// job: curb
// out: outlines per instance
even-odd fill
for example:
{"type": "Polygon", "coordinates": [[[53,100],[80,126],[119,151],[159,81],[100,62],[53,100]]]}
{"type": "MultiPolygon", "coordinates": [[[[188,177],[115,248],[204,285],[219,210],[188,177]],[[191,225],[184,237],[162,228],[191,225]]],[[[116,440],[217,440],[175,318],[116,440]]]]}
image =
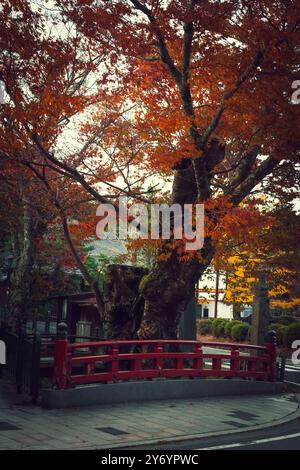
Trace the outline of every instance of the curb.
{"type": "Polygon", "coordinates": [[[141,441],[138,443],[130,444],[130,443],[112,445],[108,447],[106,446],[101,446],[93,447],[94,450],[119,450],[139,450],[142,446],[159,444],[157,445],[170,444],[179,442],[181,443],[187,441],[197,440],[206,438],[222,436],[232,434],[237,434],[259,430],[278,426],[294,420],[300,417],[300,393],[295,393],[294,396],[296,397],[298,404],[297,410],[289,414],[282,418],[257,425],[250,426],[245,429],[240,429],[237,433],[236,429],[225,431],[206,433],[194,434],[190,435],[178,436],[168,438],[160,439],[154,439],[141,441]]]}
{"type": "Polygon", "coordinates": [[[276,394],[285,392],[286,388],[282,382],[252,381],[248,381],[241,379],[234,379],[230,380],[213,378],[204,380],[200,378],[193,380],[185,378],[179,379],[172,379],[149,381],[136,381],[120,382],[104,384],[95,384],[85,385],[63,390],[47,389],[43,390],[42,395],[42,408],[46,409],[75,408],[83,406],[123,403],[145,402],[150,401],[201,398],[213,397],[263,395],[276,394]]]}

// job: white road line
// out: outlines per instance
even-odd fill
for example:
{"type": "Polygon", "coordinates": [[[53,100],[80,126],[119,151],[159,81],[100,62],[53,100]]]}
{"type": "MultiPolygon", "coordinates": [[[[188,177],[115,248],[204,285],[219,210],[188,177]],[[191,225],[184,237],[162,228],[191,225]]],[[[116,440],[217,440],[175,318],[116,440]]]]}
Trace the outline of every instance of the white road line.
{"type": "MultiPolygon", "coordinates": [[[[223,368],[221,369],[230,369],[230,365],[229,363],[225,363],[223,362],[221,367],[223,368]]],[[[205,366],[210,366],[211,369],[212,365],[212,362],[210,361],[206,361],[204,362],[205,366]]],[[[208,368],[207,368],[208,370],[210,369],[208,368]]]]}
{"type": "Polygon", "coordinates": [[[241,443],[242,442],[236,443],[209,447],[205,448],[199,448],[194,450],[215,450],[231,448],[248,446],[253,445],[261,444],[265,443],[278,441],[290,439],[298,437],[300,437],[300,433],[293,433],[295,434],[284,435],[271,438],[268,438],[241,443]]]}
{"type": "Polygon", "coordinates": [[[284,398],[267,397],[266,397],[265,399],[268,400],[280,402],[282,402],[286,403],[286,399],[284,398]]]}
{"type": "Polygon", "coordinates": [[[299,388],[299,383],[295,382],[293,382],[289,380],[287,383],[290,385],[298,386],[299,388]]]}
{"type": "Polygon", "coordinates": [[[199,448],[193,450],[216,450],[229,448],[240,447],[244,444],[241,443],[234,443],[236,444],[223,445],[211,447],[203,448],[199,448]]]}

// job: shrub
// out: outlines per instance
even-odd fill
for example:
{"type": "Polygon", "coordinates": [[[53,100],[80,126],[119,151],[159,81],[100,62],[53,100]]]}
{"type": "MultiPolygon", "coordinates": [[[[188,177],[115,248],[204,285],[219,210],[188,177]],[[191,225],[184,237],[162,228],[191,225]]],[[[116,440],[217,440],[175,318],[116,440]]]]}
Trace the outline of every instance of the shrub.
{"type": "Polygon", "coordinates": [[[222,318],[216,318],[218,319],[213,319],[212,324],[212,333],[214,337],[216,334],[216,329],[218,324],[223,322],[225,320],[222,318]]]}
{"type": "Polygon", "coordinates": [[[197,329],[199,334],[203,334],[203,335],[212,333],[212,319],[201,319],[197,321],[197,329]]]}
{"type": "Polygon", "coordinates": [[[222,322],[221,324],[221,322],[217,325],[216,330],[216,337],[218,338],[223,337],[224,339],[225,335],[225,331],[226,321],[222,322]]]}
{"type": "Polygon", "coordinates": [[[284,341],[284,336],[285,332],[288,327],[288,326],[283,324],[277,323],[271,323],[269,326],[269,330],[273,330],[276,332],[277,340],[278,345],[282,346],[284,341]]]}
{"type": "Polygon", "coordinates": [[[283,343],[286,347],[290,347],[294,340],[300,340],[300,322],[299,322],[288,325],[286,328],[283,335],[283,343]]]}
{"type": "Polygon", "coordinates": [[[212,323],[212,332],[213,336],[218,337],[225,337],[225,325],[230,321],[223,318],[216,318],[218,319],[214,319],[212,323]]]}
{"type": "Polygon", "coordinates": [[[242,341],[246,339],[247,338],[250,327],[249,324],[243,322],[239,322],[232,326],[231,333],[232,339],[234,339],[236,341],[242,341]]]}
{"type": "Polygon", "coordinates": [[[284,315],[282,316],[276,317],[272,317],[271,319],[271,323],[275,323],[285,325],[289,325],[294,323],[298,321],[297,320],[294,316],[290,315],[284,315]]]}
{"type": "Polygon", "coordinates": [[[232,339],[231,332],[232,328],[235,324],[239,324],[242,323],[238,320],[230,320],[232,321],[228,321],[225,326],[225,336],[232,339]]]}

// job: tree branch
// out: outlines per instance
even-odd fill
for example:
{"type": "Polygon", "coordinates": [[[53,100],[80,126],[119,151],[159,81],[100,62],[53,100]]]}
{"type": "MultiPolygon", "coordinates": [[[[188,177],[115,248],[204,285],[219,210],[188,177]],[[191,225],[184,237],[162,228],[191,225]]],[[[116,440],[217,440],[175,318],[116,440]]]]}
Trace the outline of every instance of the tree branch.
{"type": "Polygon", "coordinates": [[[167,47],[165,39],[159,26],[156,19],[149,8],[138,0],[130,0],[136,9],[140,11],[146,15],[149,21],[152,26],[156,36],[158,43],[158,47],[160,52],[161,60],[166,64],[174,79],[179,87],[181,83],[181,74],[174,62],[171,56],[167,47]]]}
{"type": "Polygon", "coordinates": [[[238,173],[236,177],[232,180],[232,182],[229,187],[227,193],[229,194],[233,192],[235,188],[236,188],[242,184],[248,177],[253,167],[257,157],[260,149],[260,145],[255,145],[243,156],[238,167],[238,173]]]}
{"type": "Polygon", "coordinates": [[[249,65],[236,81],[231,89],[228,90],[223,96],[222,100],[221,105],[213,117],[210,123],[202,135],[201,142],[202,146],[206,146],[205,145],[211,135],[217,127],[221,118],[223,114],[226,109],[226,104],[231,97],[233,97],[236,92],[240,89],[243,84],[251,75],[254,70],[258,67],[262,60],[264,54],[264,50],[259,50],[252,61],[249,65]]]}
{"type": "Polygon", "coordinates": [[[280,161],[270,156],[264,161],[260,165],[256,170],[256,171],[249,175],[242,184],[241,184],[234,190],[232,194],[231,201],[234,205],[238,205],[252,190],[256,185],[260,183],[263,179],[271,173],[275,167],[279,165],[280,161]]]}
{"type": "Polygon", "coordinates": [[[33,134],[32,137],[33,142],[36,144],[40,152],[46,159],[50,160],[53,164],[66,171],[70,177],[71,177],[75,180],[82,185],[83,188],[87,190],[95,199],[101,203],[106,204],[111,204],[111,201],[109,201],[98,193],[85,179],[78,171],[66,163],[59,160],[52,154],[47,150],[44,147],[40,142],[36,134],[33,134]]]}
{"type": "Polygon", "coordinates": [[[28,167],[35,173],[38,178],[43,183],[51,197],[55,206],[59,212],[62,223],[63,230],[65,238],[74,259],[83,277],[89,285],[93,290],[95,294],[98,309],[101,323],[102,323],[102,316],[105,307],[101,291],[100,290],[97,281],[93,279],[86,268],[82,262],[73,242],[72,238],[70,234],[66,214],[65,216],[65,211],[58,198],[53,192],[45,175],[40,174],[36,169],[32,167],[30,163],[28,163],[28,167]]]}

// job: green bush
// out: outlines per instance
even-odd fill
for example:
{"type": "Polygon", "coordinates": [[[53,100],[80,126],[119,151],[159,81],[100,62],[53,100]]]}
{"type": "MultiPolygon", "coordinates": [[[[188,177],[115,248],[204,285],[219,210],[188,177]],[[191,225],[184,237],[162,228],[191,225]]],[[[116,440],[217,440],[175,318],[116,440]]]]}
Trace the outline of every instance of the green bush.
{"type": "Polygon", "coordinates": [[[269,326],[269,330],[273,330],[276,332],[277,340],[277,344],[281,346],[284,344],[284,339],[285,331],[287,330],[288,326],[289,325],[286,325],[278,323],[271,323],[269,326]]]}
{"type": "Polygon", "coordinates": [[[225,326],[225,336],[228,338],[232,339],[231,332],[232,328],[235,324],[239,324],[242,323],[238,320],[231,320],[227,322],[225,326]]]}
{"type": "Polygon", "coordinates": [[[286,328],[283,335],[283,343],[286,347],[290,347],[294,340],[300,340],[300,322],[299,322],[288,325],[286,328]]]}
{"type": "Polygon", "coordinates": [[[237,323],[232,327],[231,332],[232,339],[236,341],[242,341],[246,339],[248,335],[249,329],[250,328],[249,324],[242,322],[238,322],[240,323],[237,323]]]}
{"type": "Polygon", "coordinates": [[[219,323],[216,328],[216,337],[218,338],[222,338],[220,337],[224,338],[225,336],[225,330],[226,322],[222,322],[224,323],[219,323]]]}
{"type": "Polygon", "coordinates": [[[229,320],[222,318],[216,318],[218,319],[214,319],[212,323],[212,332],[213,336],[217,337],[225,337],[225,327],[229,320]]]}
{"type": "Polygon", "coordinates": [[[297,320],[294,316],[290,315],[282,315],[284,316],[272,317],[271,318],[271,323],[275,323],[285,325],[295,324],[294,323],[298,321],[297,320]]]}
{"type": "Polygon", "coordinates": [[[199,334],[203,334],[203,335],[212,333],[212,319],[199,319],[197,322],[197,329],[199,334]]]}
{"type": "Polygon", "coordinates": [[[223,323],[224,319],[222,318],[216,318],[218,319],[213,319],[212,324],[212,333],[214,337],[216,334],[216,330],[217,326],[219,323],[223,323]]]}

